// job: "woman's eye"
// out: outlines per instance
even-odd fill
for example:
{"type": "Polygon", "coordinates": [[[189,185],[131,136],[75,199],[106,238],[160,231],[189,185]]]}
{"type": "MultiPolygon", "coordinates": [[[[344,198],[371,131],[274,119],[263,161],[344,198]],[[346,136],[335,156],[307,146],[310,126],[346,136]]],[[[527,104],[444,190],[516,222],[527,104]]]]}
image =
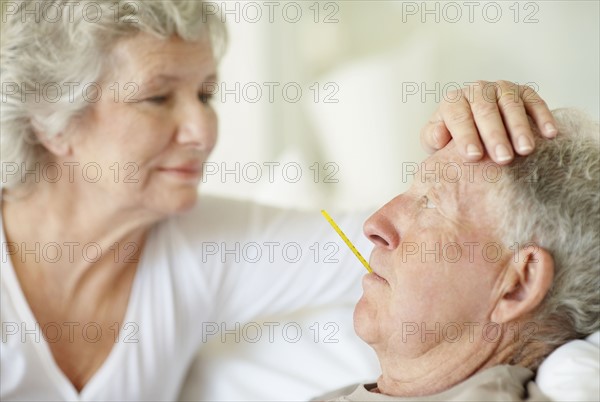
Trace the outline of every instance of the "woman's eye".
{"type": "Polygon", "coordinates": [[[208,104],[213,98],[213,94],[211,93],[201,93],[198,95],[200,100],[203,104],[208,104]]]}
{"type": "Polygon", "coordinates": [[[430,198],[425,195],[425,196],[422,197],[423,207],[424,208],[429,209],[433,209],[437,207],[431,200],[430,198]]]}
{"type": "Polygon", "coordinates": [[[149,102],[157,104],[165,103],[167,101],[168,97],[166,95],[164,96],[156,96],[145,99],[149,102]]]}

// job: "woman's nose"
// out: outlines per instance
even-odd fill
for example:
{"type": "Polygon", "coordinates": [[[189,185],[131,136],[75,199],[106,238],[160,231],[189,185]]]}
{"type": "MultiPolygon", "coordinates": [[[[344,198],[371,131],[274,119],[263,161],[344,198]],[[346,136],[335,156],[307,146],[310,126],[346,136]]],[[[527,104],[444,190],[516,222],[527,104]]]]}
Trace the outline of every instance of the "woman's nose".
{"type": "Polygon", "coordinates": [[[217,118],[216,114],[210,105],[199,101],[191,102],[181,106],[177,137],[177,142],[183,145],[191,145],[204,151],[210,152],[214,148],[217,137],[217,118]]]}
{"type": "Polygon", "coordinates": [[[400,236],[393,221],[394,209],[398,207],[394,201],[396,200],[393,200],[378,210],[366,220],[363,226],[363,230],[366,237],[377,247],[383,247],[390,250],[394,250],[398,247],[400,240],[400,236]]]}

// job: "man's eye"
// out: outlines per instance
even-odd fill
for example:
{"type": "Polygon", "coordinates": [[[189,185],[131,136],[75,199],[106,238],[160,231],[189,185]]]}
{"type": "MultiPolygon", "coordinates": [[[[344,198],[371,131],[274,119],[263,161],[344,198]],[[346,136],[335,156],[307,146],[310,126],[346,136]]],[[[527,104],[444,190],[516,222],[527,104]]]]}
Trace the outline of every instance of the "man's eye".
{"type": "Polygon", "coordinates": [[[433,209],[438,207],[430,200],[430,198],[425,195],[422,198],[423,208],[429,209],[433,209]]]}

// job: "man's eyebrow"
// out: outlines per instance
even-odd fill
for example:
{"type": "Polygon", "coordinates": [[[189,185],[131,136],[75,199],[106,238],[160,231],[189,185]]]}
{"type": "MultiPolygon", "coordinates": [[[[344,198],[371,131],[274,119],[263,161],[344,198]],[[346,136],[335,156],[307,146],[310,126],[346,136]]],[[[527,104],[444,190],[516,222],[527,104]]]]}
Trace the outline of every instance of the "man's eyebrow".
{"type": "Polygon", "coordinates": [[[423,176],[421,176],[421,182],[427,186],[431,191],[437,195],[439,195],[445,191],[443,190],[447,187],[442,183],[442,178],[437,170],[435,173],[431,172],[427,173],[423,176]]]}

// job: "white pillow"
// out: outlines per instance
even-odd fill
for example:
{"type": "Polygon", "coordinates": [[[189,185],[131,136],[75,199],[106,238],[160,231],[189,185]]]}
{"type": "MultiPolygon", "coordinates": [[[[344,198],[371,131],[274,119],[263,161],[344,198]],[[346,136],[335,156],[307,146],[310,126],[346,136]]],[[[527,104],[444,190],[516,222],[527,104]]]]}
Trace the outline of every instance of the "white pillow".
{"type": "Polygon", "coordinates": [[[536,382],[544,394],[556,401],[600,401],[600,331],[596,331],[585,340],[577,340],[571,341],[558,348],[545,359],[540,366],[537,373],[536,382]]]}

